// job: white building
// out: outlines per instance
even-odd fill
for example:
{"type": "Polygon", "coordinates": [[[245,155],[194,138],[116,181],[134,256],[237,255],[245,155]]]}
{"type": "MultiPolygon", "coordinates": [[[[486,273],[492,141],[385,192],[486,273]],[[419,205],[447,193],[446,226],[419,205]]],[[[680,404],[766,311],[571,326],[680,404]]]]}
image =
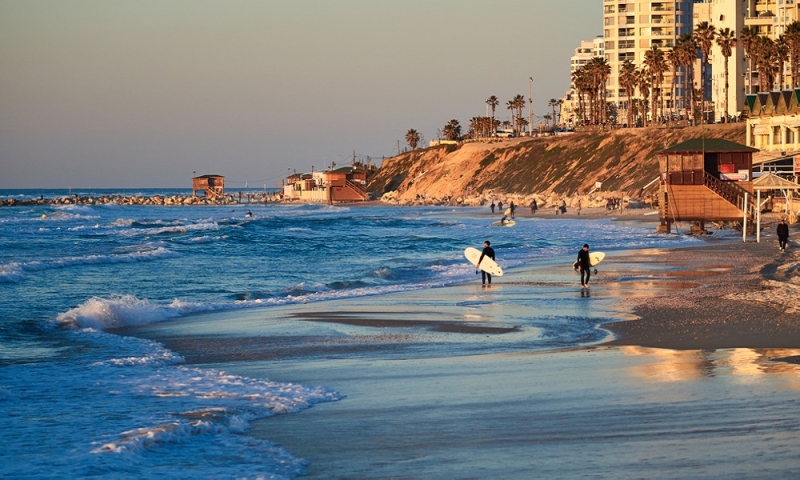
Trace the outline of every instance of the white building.
{"type": "MultiPolygon", "coordinates": [[[[599,35],[592,40],[582,40],[580,46],[575,49],[575,53],[570,60],[571,69],[570,74],[574,73],[589,62],[593,57],[603,57],[604,53],[603,42],[603,36],[599,35]]],[[[561,114],[560,122],[562,126],[571,127],[577,123],[578,101],[576,92],[570,88],[562,99],[561,114]]]]}
{"type": "MultiPolygon", "coordinates": [[[[642,0],[603,0],[604,56],[612,69],[607,84],[608,100],[618,108],[618,118],[622,118],[628,106],[628,100],[619,80],[621,67],[625,61],[630,60],[639,70],[644,64],[645,53],[654,46],[667,50],[674,46],[681,35],[692,31],[692,0],[663,1],[642,0]]],[[[672,80],[672,69],[665,73],[662,87],[666,108],[675,108],[671,90],[672,80]]],[[[676,83],[676,98],[683,98],[683,77],[680,73],[676,83]]],[[[676,107],[683,108],[683,104],[676,107]]]]}

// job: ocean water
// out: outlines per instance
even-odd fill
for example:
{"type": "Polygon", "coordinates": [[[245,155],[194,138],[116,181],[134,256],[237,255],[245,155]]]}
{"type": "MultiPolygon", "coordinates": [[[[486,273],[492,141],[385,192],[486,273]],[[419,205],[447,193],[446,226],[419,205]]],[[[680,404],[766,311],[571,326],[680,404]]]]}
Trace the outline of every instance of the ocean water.
{"type": "MultiPolygon", "coordinates": [[[[584,242],[602,246],[607,253],[638,248],[687,246],[701,243],[692,237],[655,235],[650,226],[609,220],[519,219],[515,228],[492,228],[485,208],[288,205],[244,205],[230,206],[159,207],[149,206],[42,206],[0,208],[0,396],[0,428],[4,433],[0,476],[17,477],[165,476],[219,478],[292,478],[304,473],[308,462],[277,445],[247,436],[250,420],[299,412],[317,403],[341,400],[342,395],[323,385],[302,385],[236,376],[222,371],[183,365],[183,358],[158,343],[106,332],[115,327],[164,322],[202,312],[260,308],[268,316],[271,307],[297,303],[319,303],[321,310],[327,301],[441,287],[475,281],[475,270],[463,257],[463,249],[490,239],[505,270],[546,259],[573,255],[584,242]]],[[[561,347],[588,341],[592,325],[559,333],[561,347]]],[[[67,194],[47,191],[2,191],[0,197],[29,198],[67,194]]],[[[134,192],[102,191],[106,194],[186,194],[181,190],[145,190],[134,192]]],[[[553,348],[547,342],[525,348],[553,348]]],[[[539,328],[563,329],[559,322],[539,328]]],[[[91,195],[99,192],[84,190],[72,194],[91,195]]]]}

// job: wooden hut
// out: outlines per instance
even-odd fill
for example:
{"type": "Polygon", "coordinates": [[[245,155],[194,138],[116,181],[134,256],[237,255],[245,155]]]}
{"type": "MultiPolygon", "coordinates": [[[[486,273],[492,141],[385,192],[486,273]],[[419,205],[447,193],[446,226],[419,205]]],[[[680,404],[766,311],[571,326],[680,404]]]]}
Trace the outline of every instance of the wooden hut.
{"type": "Polygon", "coordinates": [[[224,176],[218,175],[204,175],[193,178],[193,196],[197,196],[197,192],[203,192],[206,197],[213,198],[224,195],[224,176]]]}
{"type": "Polygon", "coordinates": [[[661,226],[658,230],[669,234],[673,223],[683,221],[692,222],[694,231],[705,231],[705,221],[735,221],[755,218],[755,202],[752,196],[752,154],[758,150],[730,141],[719,139],[694,139],[670,147],[657,154],[661,174],[660,181],[659,202],[661,226]]]}

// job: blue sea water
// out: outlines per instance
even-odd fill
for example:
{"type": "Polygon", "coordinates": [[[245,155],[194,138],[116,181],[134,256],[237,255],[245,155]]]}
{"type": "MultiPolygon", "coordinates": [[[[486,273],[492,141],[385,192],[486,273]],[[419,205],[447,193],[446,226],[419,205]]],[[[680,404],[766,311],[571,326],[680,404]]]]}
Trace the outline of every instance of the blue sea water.
{"type": "MultiPolygon", "coordinates": [[[[475,280],[474,268],[463,259],[463,248],[491,239],[504,269],[511,269],[547,258],[572,255],[583,242],[603,246],[606,252],[639,248],[691,245],[700,242],[690,237],[655,235],[650,227],[609,220],[519,219],[515,228],[492,228],[485,208],[244,204],[235,206],[28,206],[0,208],[0,405],[0,428],[4,433],[0,475],[12,477],[183,476],[213,478],[246,477],[289,478],[304,474],[305,461],[276,445],[247,436],[248,423],[253,419],[298,412],[320,402],[336,401],[342,396],[324,385],[297,385],[231,375],[222,371],[182,365],[182,358],[159,343],[105,332],[113,327],[161,322],[201,312],[259,308],[266,312],[278,305],[320,302],[447,286],[475,280]]],[[[67,192],[29,190],[0,192],[0,198],[53,197],[67,192]]],[[[184,190],[97,191],[83,190],[71,194],[187,194],[184,190]]],[[[585,341],[585,331],[567,332],[566,344],[585,341]]]]}

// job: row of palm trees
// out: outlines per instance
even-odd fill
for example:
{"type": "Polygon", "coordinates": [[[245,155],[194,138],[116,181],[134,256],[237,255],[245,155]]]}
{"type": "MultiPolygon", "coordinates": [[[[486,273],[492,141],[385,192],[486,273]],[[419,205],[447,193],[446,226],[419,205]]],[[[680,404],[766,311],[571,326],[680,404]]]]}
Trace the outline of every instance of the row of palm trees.
{"type": "MultiPolygon", "coordinates": [[[[727,94],[728,88],[728,60],[737,41],[735,33],[727,27],[717,31],[715,27],[707,22],[700,22],[692,33],[683,34],[671,49],[666,52],[656,45],[647,50],[641,69],[629,60],[623,62],[619,74],[619,82],[628,100],[626,107],[627,125],[634,126],[634,117],[638,116],[645,127],[648,122],[648,109],[652,118],[665,117],[664,85],[665,75],[668,71],[672,72],[669,89],[673,113],[677,113],[677,81],[680,71],[684,71],[683,106],[691,120],[696,117],[695,101],[705,98],[706,72],[712,45],[716,41],[725,60],[724,119],[728,118],[727,94]],[[701,78],[699,93],[692,87],[691,80],[698,53],[700,58],[701,78]],[[634,97],[638,88],[639,98],[634,97]]],[[[608,121],[609,111],[606,100],[606,84],[612,68],[604,58],[596,56],[572,74],[573,88],[578,96],[579,117],[593,123],[603,123],[608,121]]],[[[702,114],[699,121],[705,121],[702,114]]]]}
{"type": "MultiPolygon", "coordinates": [[[[497,97],[492,95],[485,102],[491,110],[491,116],[471,117],[469,127],[469,135],[474,138],[486,138],[495,137],[499,128],[512,129],[515,135],[519,135],[529,126],[529,120],[524,118],[523,111],[526,105],[525,97],[518,94],[506,103],[506,107],[511,113],[511,120],[500,121],[495,118],[496,109],[501,104],[497,97]]],[[[439,136],[447,140],[459,140],[462,135],[462,128],[458,120],[452,118],[439,132],[439,136]]],[[[552,107],[553,115],[546,114],[542,117],[546,123],[546,128],[550,128],[550,121],[553,120],[553,128],[556,124],[558,116],[556,112],[556,108],[560,109],[564,100],[551,99],[548,103],[548,107],[552,107]]],[[[412,150],[417,148],[421,139],[419,132],[414,129],[410,129],[406,132],[405,139],[412,150]]]]}
{"type": "MultiPolygon", "coordinates": [[[[729,28],[716,29],[709,21],[698,24],[693,32],[680,36],[673,47],[666,51],[654,45],[646,54],[642,65],[639,69],[630,59],[623,62],[619,74],[619,82],[627,97],[626,112],[627,126],[648,125],[648,111],[652,120],[670,115],[664,110],[671,107],[673,117],[679,110],[677,81],[682,71],[684,82],[680,104],[689,119],[705,123],[704,107],[696,108],[697,100],[705,106],[707,68],[713,44],[718,44],[724,60],[723,121],[729,121],[728,91],[729,87],[729,60],[736,45],[741,45],[747,59],[747,78],[752,80],[752,72],[757,72],[758,86],[749,81],[746,92],[771,91],[777,85],[780,89],[787,87],[783,73],[785,64],[789,62],[791,74],[791,88],[800,88],[800,22],[795,21],[787,26],[784,33],[776,40],[760,35],[754,27],[745,27],[738,36],[729,28]],[[698,57],[700,61],[700,89],[694,89],[691,82],[698,57]],[[664,83],[666,72],[671,72],[671,83],[668,87],[670,102],[665,101],[664,83]]],[[[607,101],[606,85],[611,72],[611,65],[602,57],[595,57],[572,74],[573,89],[577,94],[579,118],[590,123],[608,123],[611,110],[607,101]]],[[[485,102],[491,109],[491,117],[472,117],[469,127],[473,137],[494,137],[499,127],[512,128],[517,136],[530,124],[522,113],[526,103],[524,95],[517,95],[506,102],[506,107],[511,113],[511,121],[500,122],[495,117],[496,109],[501,103],[493,94],[485,102]]],[[[454,118],[446,124],[439,134],[449,141],[461,138],[461,125],[454,118]]],[[[547,128],[557,126],[562,100],[551,99],[547,106],[552,108],[552,115],[543,115],[547,128]]],[[[411,128],[404,137],[411,148],[416,149],[420,140],[420,134],[411,128]]]]}
{"type": "MultiPolygon", "coordinates": [[[[704,108],[696,109],[698,99],[703,106],[706,95],[706,74],[712,47],[716,43],[724,60],[723,121],[728,121],[729,60],[736,45],[741,45],[748,61],[748,79],[752,79],[752,72],[758,72],[758,85],[748,84],[748,94],[756,89],[763,91],[786,87],[783,75],[785,62],[790,62],[792,88],[797,88],[800,83],[800,23],[792,22],[777,40],[759,35],[755,27],[745,27],[737,37],[734,31],[728,28],[717,29],[708,22],[700,22],[692,33],[683,34],[671,49],[665,51],[655,45],[647,51],[642,65],[639,69],[629,60],[622,64],[619,74],[619,82],[628,100],[626,107],[627,125],[634,126],[634,117],[638,116],[642,125],[646,126],[648,122],[648,109],[651,118],[665,117],[666,103],[670,103],[674,115],[678,110],[678,91],[676,83],[680,72],[683,71],[682,105],[689,118],[705,122],[704,108]],[[700,57],[700,89],[694,89],[691,83],[697,58],[700,57]],[[664,87],[665,74],[671,70],[671,85],[664,87]],[[665,102],[664,88],[669,88],[671,102],[665,102]],[[639,99],[635,96],[638,89],[639,99]]],[[[602,123],[608,121],[609,109],[606,100],[606,83],[610,74],[610,66],[604,58],[596,57],[572,74],[573,88],[578,97],[578,117],[592,123],[602,123]]]]}

